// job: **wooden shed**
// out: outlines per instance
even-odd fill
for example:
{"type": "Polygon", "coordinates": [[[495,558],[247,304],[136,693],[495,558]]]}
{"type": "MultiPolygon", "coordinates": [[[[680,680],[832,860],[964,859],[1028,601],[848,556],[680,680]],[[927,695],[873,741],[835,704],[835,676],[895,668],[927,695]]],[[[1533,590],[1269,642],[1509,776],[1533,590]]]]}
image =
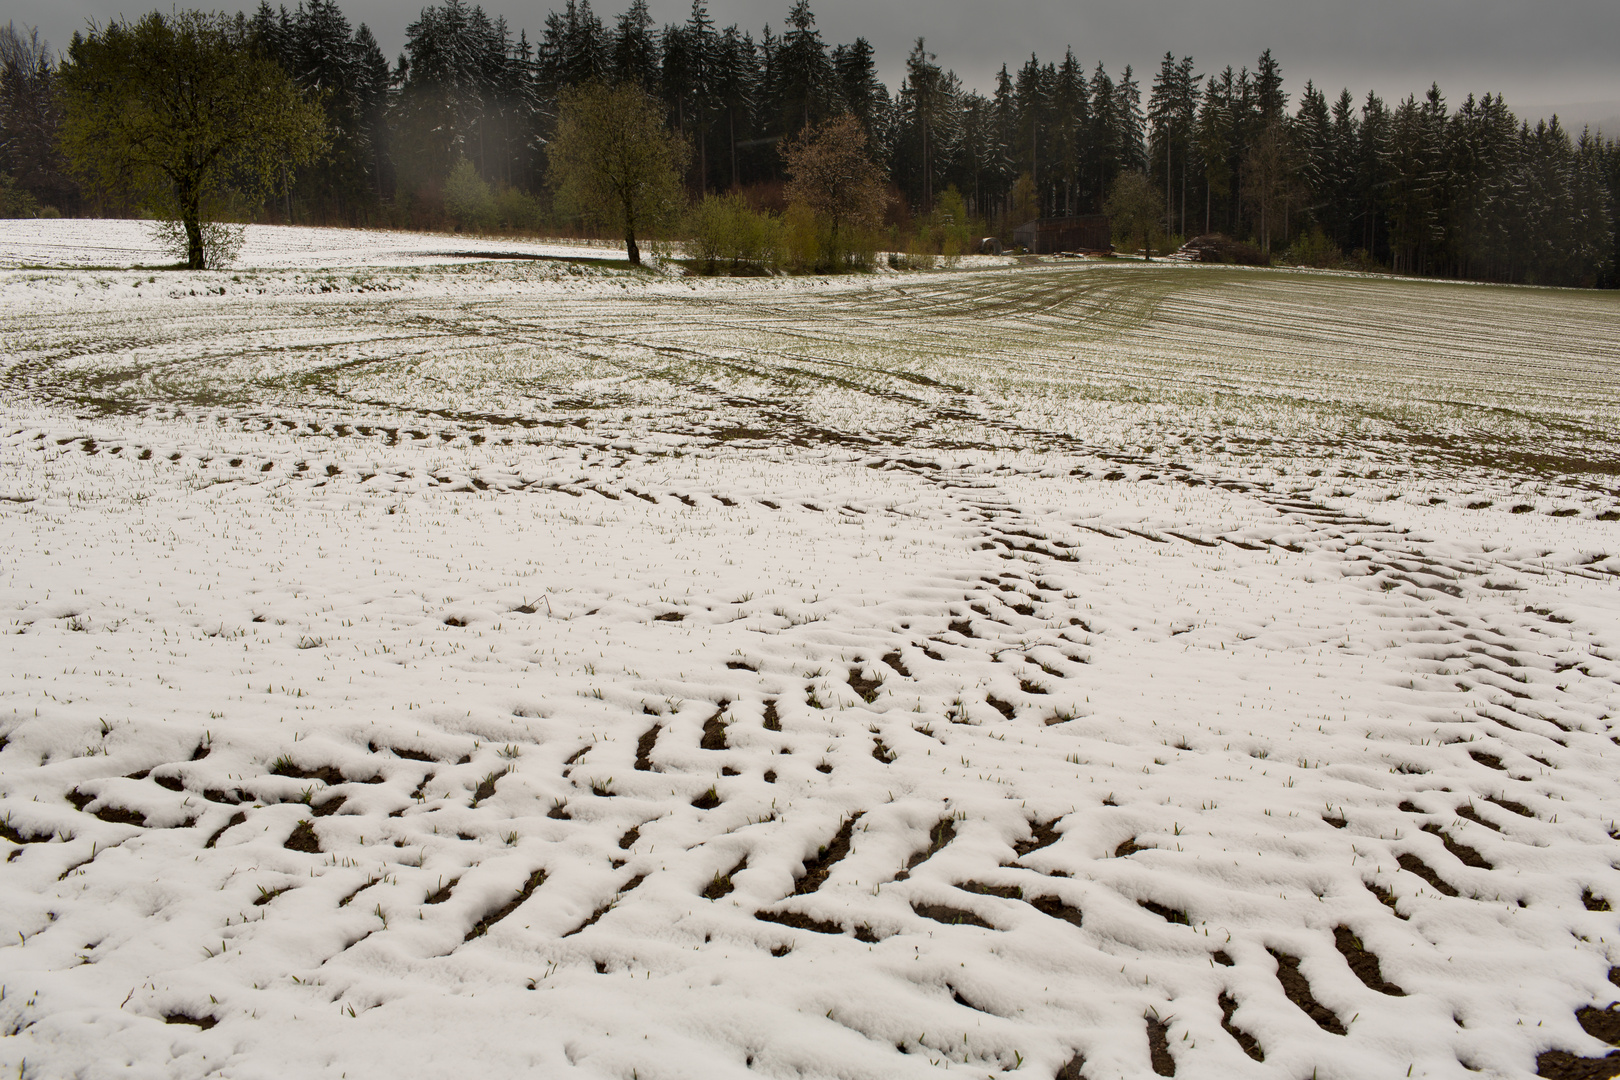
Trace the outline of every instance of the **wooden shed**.
{"type": "Polygon", "coordinates": [[[1110,222],[1106,215],[1097,214],[1071,217],[1043,218],[1030,221],[1014,230],[1014,241],[1028,252],[1034,254],[1052,254],[1061,252],[1112,251],[1110,222]]]}

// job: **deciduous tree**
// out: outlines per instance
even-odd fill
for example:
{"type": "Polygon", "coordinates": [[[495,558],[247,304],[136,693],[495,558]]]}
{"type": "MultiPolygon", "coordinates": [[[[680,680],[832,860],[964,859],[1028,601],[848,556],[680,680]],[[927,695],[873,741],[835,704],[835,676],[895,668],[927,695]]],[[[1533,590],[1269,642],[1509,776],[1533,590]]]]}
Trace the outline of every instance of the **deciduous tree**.
{"type": "Polygon", "coordinates": [[[1161,221],[1163,213],[1163,203],[1157,190],[1145,173],[1133,170],[1119,174],[1111,187],[1104,207],[1115,235],[1125,238],[1141,237],[1146,258],[1151,262],[1153,233],[1161,221]]]}
{"type": "Polygon", "coordinates": [[[566,91],[561,97],[556,136],[548,148],[550,180],[560,203],[612,230],[623,232],[631,264],[641,265],[638,238],[675,216],[684,204],[681,180],[691,152],[685,140],[663,128],[660,105],[636,85],[624,84],[611,88],[594,83],[566,91]]]}
{"type": "Polygon", "coordinates": [[[287,166],[310,161],[326,147],[325,124],[319,105],[297,89],[284,70],[254,47],[246,19],[183,10],[167,16],[154,11],[133,24],[120,20],[74,37],[59,75],[64,113],[60,143],[71,168],[88,186],[105,191],[129,191],[157,216],[177,224],[184,231],[186,264],[193,269],[206,268],[204,232],[211,203],[229,187],[253,199],[268,192],[287,166]]]}
{"type": "Polygon", "coordinates": [[[881,221],[888,199],[882,173],[871,160],[864,130],[856,118],[845,113],[807,129],[781,150],[788,179],[787,195],[790,202],[804,205],[827,222],[830,228],[829,252],[836,258],[841,230],[876,227],[881,221]]]}

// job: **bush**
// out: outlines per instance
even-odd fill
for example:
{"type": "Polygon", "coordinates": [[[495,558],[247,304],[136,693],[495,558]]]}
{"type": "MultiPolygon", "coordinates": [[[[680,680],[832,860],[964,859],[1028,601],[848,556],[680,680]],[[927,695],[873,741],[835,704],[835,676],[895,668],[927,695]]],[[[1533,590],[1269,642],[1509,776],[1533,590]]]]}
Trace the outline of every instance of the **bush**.
{"type": "Polygon", "coordinates": [[[8,174],[0,173],[0,218],[28,218],[38,216],[39,210],[34,197],[28,192],[15,184],[14,180],[8,174]]]}
{"type": "Polygon", "coordinates": [[[805,203],[791,203],[782,218],[782,262],[794,271],[807,272],[823,267],[825,248],[822,224],[815,213],[805,203]]]}
{"type": "Polygon", "coordinates": [[[539,199],[528,193],[513,187],[503,186],[493,195],[492,216],[497,228],[510,232],[537,232],[543,229],[545,222],[544,209],[539,199]]]}
{"type": "Polygon", "coordinates": [[[1319,226],[1315,226],[1298,238],[1284,257],[1284,261],[1298,265],[1323,269],[1340,269],[1349,265],[1342,252],[1325,234],[1319,226]]]}
{"type": "MultiPolygon", "coordinates": [[[[234,262],[244,242],[246,228],[240,224],[204,219],[199,224],[204,261],[203,265],[209,269],[221,269],[234,262]]],[[[180,265],[189,261],[190,241],[184,223],[178,220],[153,220],[149,227],[153,240],[180,265]]]]}
{"type": "Polygon", "coordinates": [[[691,239],[687,254],[703,263],[705,272],[712,274],[719,272],[722,265],[733,275],[750,269],[767,270],[779,265],[783,224],[768,214],[751,209],[740,195],[733,194],[725,196],[707,196],[693,209],[688,222],[688,231],[691,239]]]}
{"type": "Polygon", "coordinates": [[[467,158],[461,158],[451,170],[444,187],[444,208],[459,229],[486,231],[494,225],[497,215],[496,202],[489,186],[478,174],[474,165],[467,158]]]}

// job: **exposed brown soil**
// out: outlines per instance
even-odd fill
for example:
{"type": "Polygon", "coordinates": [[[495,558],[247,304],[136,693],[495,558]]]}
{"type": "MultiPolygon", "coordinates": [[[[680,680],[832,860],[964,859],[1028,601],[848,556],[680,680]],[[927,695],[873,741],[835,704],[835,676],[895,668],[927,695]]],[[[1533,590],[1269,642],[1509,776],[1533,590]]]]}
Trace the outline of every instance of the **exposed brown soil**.
{"type": "Polygon", "coordinates": [[[848,674],[849,685],[862,699],[869,703],[874,702],[882,685],[882,678],[869,678],[859,669],[851,669],[848,674]]]}
{"type": "Polygon", "coordinates": [[[1238,1006],[1236,1000],[1224,990],[1217,999],[1222,1012],[1222,1027],[1240,1046],[1249,1057],[1256,1061],[1264,1061],[1264,1051],[1256,1038],[1233,1025],[1232,1019],[1238,1006]]]}
{"type": "Polygon", "coordinates": [[[1085,1059],[1083,1055],[1075,1054],[1055,1075],[1054,1080],[1086,1080],[1084,1073],[1085,1059]]]}
{"type": "Polygon", "coordinates": [[[959,882],[956,887],[968,892],[980,895],[994,896],[1012,900],[1020,900],[1024,899],[1022,887],[1014,885],[995,885],[983,883],[976,881],[959,882]]]}
{"type": "Polygon", "coordinates": [[[503,769],[498,772],[488,774],[481,781],[475,791],[470,805],[475,808],[483,801],[491,797],[495,793],[497,781],[510,770],[503,769]]]}
{"type": "Polygon", "coordinates": [[[1523,817],[1535,817],[1534,813],[1527,806],[1512,800],[1486,796],[1485,801],[1523,817]]]}
{"type": "Polygon", "coordinates": [[[1490,863],[1474,848],[1456,841],[1437,825],[1430,824],[1422,827],[1423,831],[1439,837],[1449,852],[1466,866],[1488,870],[1494,869],[1494,865],[1490,863]]]}
{"type": "Polygon", "coordinates": [[[518,893],[506,904],[490,912],[478,920],[465,936],[463,941],[470,941],[487,933],[489,928],[508,916],[533,894],[545,881],[547,875],[545,869],[536,869],[529,877],[518,893]]]}
{"type": "Polygon", "coordinates": [[[313,854],[321,854],[321,849],[318,836],[315,831],[312,822],[303,819],[296,826],[284,844],[285,849],[313,854]]]}
{"type": "Polygon", "coordinates": [[[1369,890],[1399,919],[1405,920],[1409,917],[1398,910],[1398,897],[1390,890],[1375,882],[1363,882],[1369,890]]]}
{"type": "Polygon", "coordinates": [[[204,1030],[208,1030],[214,1027],[218,1022],[216,1018],[208,1015],[196,1016],[180,1012],[164,1014],[165,1024],[181,1024],[192,1025],[204,1030]]]}
{"type": "Polygon", "coordinates": [[[725,719],[726,703],[722,702],[714,714],[705,721],[699,748],[708,751],[721,751],[729,748],[726,733],[726,724],[725,719]]]}
{"type": "Polygon", "coordinates": [[[1551,1080],[1609,1080],[1620,1075],[1620,1050],[1602,1058],[1582,1058],[1564,1051],[1549,1051],[1537,1055],[1537,1076],[1551,1080]]]}
{"type": "Polygon", "coordinates": [[[1465,804],[1456,808],[1455,813],[1460,817],[1496,832],[1501,832],[1501,828],[1479,816],[1471,805],[1465,804]]]}
{"type": "Polygon", "coordinates": [[[315,817],[329,816],[337,812],[347,801],[347,796],[340,794],[317,805],[312,806],[312,811],[315,817]]]}
{"type": "Polygon", "coordinates": [[[763,713],[763,727],[767,730],[779,733],[782,729],[776,706],[776,700],[772,699],[765,702],[763,713]]]}
{"type": "Polygon", "coordinates": [[[1039,911],[1049,917],[1067,922],[1076,927],[1082,926],[1082,913],[1079,909],[1066,904],[1059,897],[1048,895],[1030,898],[1029,903],[1039,911]]]}
{"type": "Polygon", "coordinates": [[[816,856],[805,861],[805,874],[796,881],[793,895],[803,895],[814,892],[826,881],[836,863],[845,857],[849,852],[853,828],[864,812],[858,812],[846,820],[829,843],[820,849],[816,856]]]}
{"type": "Polygon", "coordinates": [[[1583,1029],[1590,1035],[1612,1045],[1620,1045],[1620,1010],[1613,1006],[1607,1009],[1599,1009],[1588,1006],[1577,1011],[1577,1019],[1583,1029]]]}
{"type": "Polygon", "coordinates": [[[1446,882],[1419,857],[1408,853],[1402,853],[1396,859],[1401,868],[1418,876],[1444,895],[1454,897],[1459,895],[1458,890],[1446,882]]]}
{"type": "Polygon", "coordinates": [[[637,755],[635,759],[634,768],[639,771],[654,771],[655,767],[652,762],[650,756],[662,727],[656,724],[642,734],[637,743],[637,755]]]}
{"type": "Polygon", "coordinates": [[[0,821],[0,837],[18,845],[50,841],[54,833],[23,833],[13,827],[7,821],[0,821]]]}
{"type": "Polygon", "coordinates": [[[733,891],[735,887],[732,880],[733,876],[747,868],[747,860],[746,855],[741,861],[723,875],[717,875],[703,891],[702,895],[708,900],[719,900],[733,891]]]}
{"type": "Polygon", "coordinates": [[[912,909],[917,915],[948,925],[971,925],[987,929],[996,929],[991,924],[985,921],[974,912],[944,904],[926,904],[912,903],[912,909]]]}
{"type": "Polygon", "coordinates": [[[904,664],[900,652],[896,650],[882,656],[882,661],[903,677],[910,677],[911,674],[904,664]]]}
{"type": "MultiPolygon", "coordinates": [[[[755,913],[756,919],[790,927],[826,934],[841,934],[845,931],[839,924],[814,919],[801,913],[791,911],[783,912],[760,911],[755,913]]],[[[773,955],[780,956],[790,951],[790,947],[779,952],[772,950],[773,955]]]]}
{"type": "Polygon", "coordinates": [[[1154,1072],[1162,1076],[1174,1076],[1176,1072],[1176,1061],[1169,1051],[1168,1028],[1159,1018],[1150,1016],[1146,1021],[1147,1034],[1151,1064],[1154,1072]]]}
{"type": "Polygon", "coordinates": [[[1347,927],[1341,925],[1334,929],[1335,946],[1345,958],[1352,971],[1368,988],[1393,996],[1405,996],[1405,992],[1399,987],[1386,981],[1382,975],[1378,957],[1365,949],[1357,936],[1347,927]]]}
{"type": "Polygon", "coordinates": [[[1057,818],[1046,822],[1036,822],[1031,825],[1032,835],[1030,840],[1016,842],[1014,846],[1015,856],[1021,858],[1035,851],[1055,843],[1062,835],[1055,829],[1061,818],[1057,818]]]}
{"type": "Polygon", "coordinates": [[[1308,982],[1301,972],[1299,959],[1273,949],[1267,949],[1278,965],[1278,977],[1287,997],[1325,1031],[1341,1036],[1347,1034],[1345,1027],[1336,1014],[1318,1002],[1313,996],[1308,982]]]}
{"type": "Polygon", "coordinates": [[[896,881],[904,880],[909,877],[911,871],[935,854],[954,839],[955,834],[954,819],[943,818],[930,830],[928,847],[913,854],[909,859],[905,867],[895,877],[896,881]]]}
{"type": "Polygon", "coordinates": [[[1190,925],[1190,920],[1184,911],[1159,904],[1153,901],[1139,900],[1138,905],[1162,918],[1166,921],[1173,924],[1190,925]]]}
{"type": "Polygon", "coordinates": [[[238,811],[229,820],[212,834],[205,842],[204,848],[213,848],[216,842],[225,831],[246,821],[246,813],[238,811]]]}

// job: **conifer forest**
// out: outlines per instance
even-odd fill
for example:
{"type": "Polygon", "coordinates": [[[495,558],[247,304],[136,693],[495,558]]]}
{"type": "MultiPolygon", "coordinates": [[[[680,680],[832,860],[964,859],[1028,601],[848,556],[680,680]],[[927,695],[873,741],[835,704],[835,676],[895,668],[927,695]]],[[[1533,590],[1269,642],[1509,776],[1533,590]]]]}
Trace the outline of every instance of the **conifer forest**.
{"type": "MultiPolygon", "coordinates": [[[[550,196],[546,156],[561,93],[589,82],[638,85],[664,106],[669,127],[691,146],[685,185],[692,200],[735,191],[758,210],[783,209],[783,147],[806,127],[848,113],[859,123],[891,189],[885,228],[908,237],[943,205],[967,217],[975,236],[1003,236],[1028,219],[1098,213],[1116,177],[1143,172],[1157,194],[1165,242],[1217,232],[1299,263],[1516,283],[1609,287],[1619,285],[1615,213],[1620,200],[1620,146],[1603,134],[1521,119],[1491,87],[1419,90],[1399,101],[1307,82],[1297,95],[1284,91],[1283,60],[1266,50],[1251,65],[1166,52],[1153,72],[1083,54],[1084,40],[1058,57],[1009,58],[988,88],[969,87],[918,37],[898,88],[885,87],[870,43],[825,41],[808,0],[796,0],[777,27],[718,26],[700,0],[683,23],[657,26],[642,0],[613,17],[571,0],[532,34],[461,0],[425,7],[408,28],[404,50],[391,62],[367,25],[351,23],[335,0],[307,0],[290,9],[262,3],[243,18],[257,44],[322,104],[331,142],[326,154],[287,173],[276,194],[232,210],[239,219],[264,222],[558,234],[583,230],[550,196]]],[[[13,27],[0,32],[0,200],[5,214],[116,215],[130,210],[79,191],[55,152],[57,54],[36,35],[13,27]]]]}

